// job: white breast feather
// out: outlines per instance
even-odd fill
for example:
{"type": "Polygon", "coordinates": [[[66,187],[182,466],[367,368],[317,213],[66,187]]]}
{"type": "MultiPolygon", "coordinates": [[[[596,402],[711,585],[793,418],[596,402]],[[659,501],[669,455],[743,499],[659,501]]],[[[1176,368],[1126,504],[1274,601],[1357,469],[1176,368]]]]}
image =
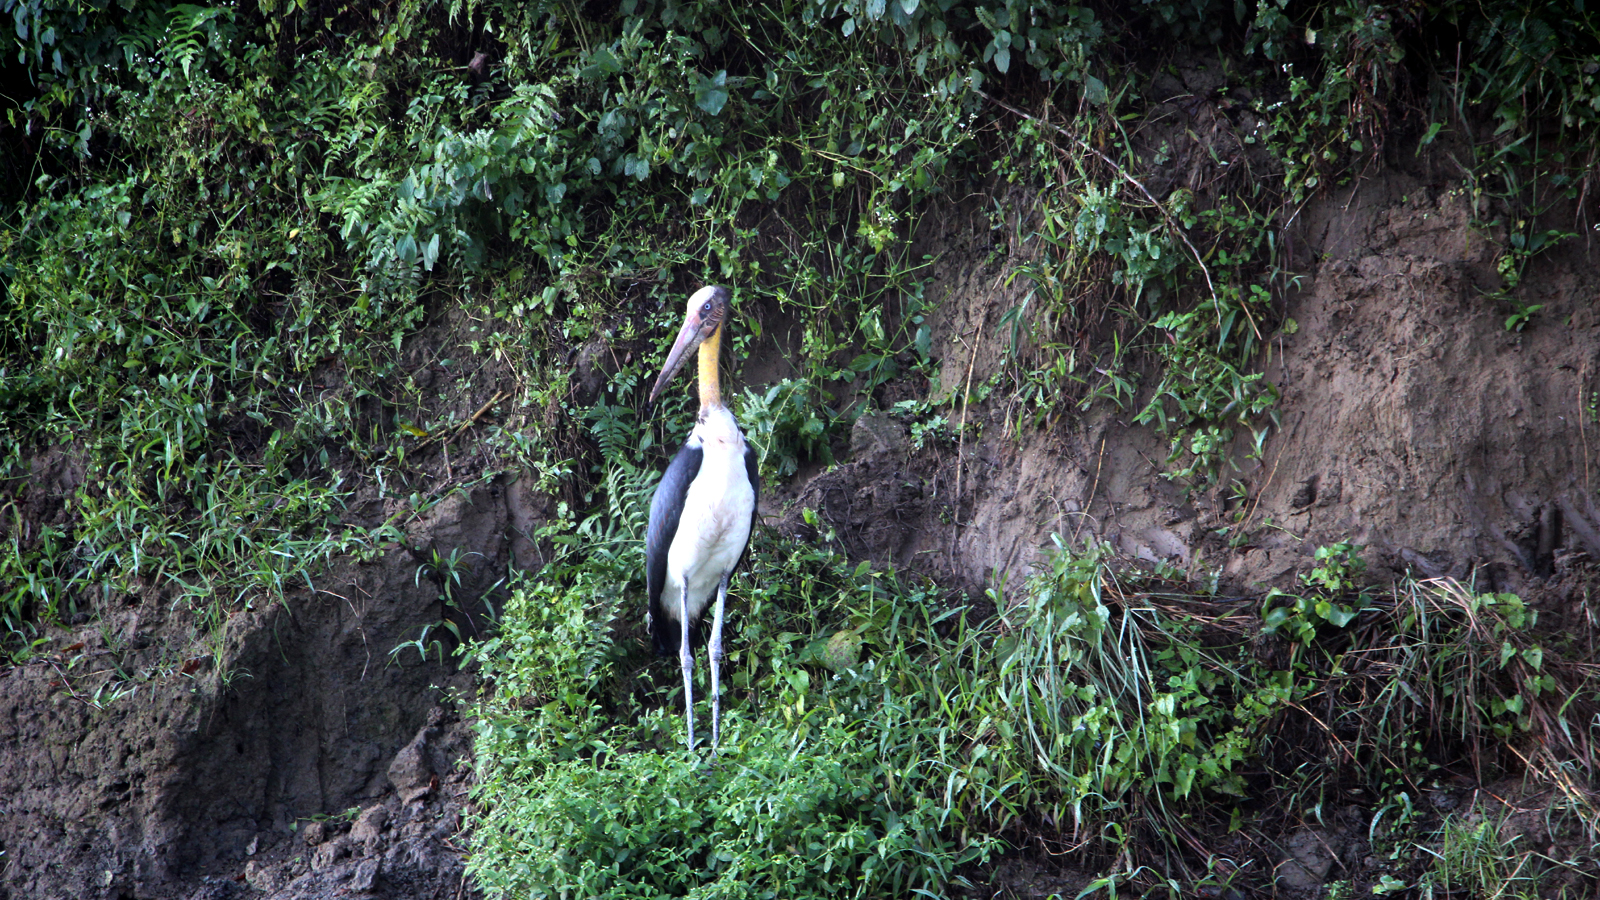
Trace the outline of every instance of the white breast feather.
{"type": "Polygon", "coordinates": [[[690,619],[697,619],[711,602],[722,577],[734,567],[748,542],[755,499],[745,462],[746,443],[730,411],[724,408],[708,409],[690,436],[690,444],[699,443],[703,452],[702,464],[686,495],[684,510],[668,552],[667,576],[661,599],[664,614],[678,622],[681,605],[679,594],[679,581],[687,575],[690,619]]]}

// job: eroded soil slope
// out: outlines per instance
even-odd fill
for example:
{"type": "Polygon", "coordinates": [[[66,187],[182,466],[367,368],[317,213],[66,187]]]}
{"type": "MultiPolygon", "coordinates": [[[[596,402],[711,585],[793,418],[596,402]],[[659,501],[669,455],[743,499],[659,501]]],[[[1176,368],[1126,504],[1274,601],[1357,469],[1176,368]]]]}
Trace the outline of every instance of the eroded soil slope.
{"type": "MultiPolygon", "coordinates": [[[[503,575],[510,556],[529,552],[515,525],[527,517],[504,480],[449,495],[405,529],[405,540],[379,548],[370,559],[342,559],[282,603],[232,613],[220,640],[195,637],[195,619],[153,590],[55,640],[57,651],[0,673],[0,850],[4,851],[0,896],[18,898],[334,897],[354,893],[399,897],[455,897],[463,888],[460,858],[453,848],[468,779],[468,727],[455,715],[455,700],[473,685],[435,650],[426,658],[407,644],[449,617],[464,634],[479,626],[480,597],[503,575]],[[433,549],[474,548],[461,570],[461,609],[446,609],[428,566],[433,549]]],[[[374,500],[369,511],[379,516],[391,510],[374,500]]]]}
{"type": "MultiPolygon", "coordinates": [[[[796,494],[801,503],[823,509],[860,551],[971,584],[1001,572],[1022,576],[1053,533],[1075,540],[1096,535],[1130,557],[1171,562],[1196,573],[1218,569],[1237,590],[1281,583],[1308,564],[1315,547],[1344,540],[1364,545],[1372,577],[1382,583],[1400,576],[1478,578],[1485,588],[1539,592],[1546,579],[1576,554],[1600,554],[1600,516],[1593,499],[1595,420],[1586,397],[1594,391],[1600,342],[1590,248],[1576,241],[1533,261],[1515,300],[1542,306],[1520,332],[1504,327],[1514,301],[1494,298],[1499,236],[1483,231],[1467,196],[1406,174],[1388,172],[1308,207],[1298,235],[1305,279],[1282,299],[1285,326],[1270,336],[1266,374],[1281,390],[1280,427],[1270,429],[1259,460],[1248,458],[1248,435],[1238,435],[1225,486],[1202,491],[1165,479],[1169,443],[1150,429],[1129,424],[1148,393],[1119,410],[1102,403],[1079,415],[1060,415],[1046,428],[1016,427],[1017,408],[998,392],[965,412],[983,428],[975,441],[915,451],[902,424],[882,415],[857,427],[856,456],[843,467],[811,479],[796,494]],[[1223,489],[1232,477],[1248,492],[1223,489]]],[[[994,254],[981,200],[940,221],[938,238],[947,241],[932,295],[942,298],[934,339],[945,348],[940,383],[957,398],[1004,366],[1004,349],[992,333],[1003,312],[1022,303],[1025,282],[1007,277],[1028,251],[994,254]]]]}

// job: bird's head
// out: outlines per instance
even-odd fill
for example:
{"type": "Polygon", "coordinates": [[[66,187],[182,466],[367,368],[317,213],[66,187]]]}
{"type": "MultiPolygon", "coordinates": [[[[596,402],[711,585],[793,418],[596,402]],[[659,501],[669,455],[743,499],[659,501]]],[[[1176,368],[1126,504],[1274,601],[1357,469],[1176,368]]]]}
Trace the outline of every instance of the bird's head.
{"type": "MultiPolygon", "coordinates": [[[[729,288],[719,286],[706,286],[693,293],[688,300],[686,317],[649,397],[649,404],[653,406],[665,387],[682,367],[693,351],[710,340],[710,373],[702,372],[702,383],[709,376],[714,389],[716,376],[715,365],[717,345],[720,339],[720,330],[729,315],[731,295],[729,288]]],[[[702,360],[702,370],[707,364],[702,360]]]]}

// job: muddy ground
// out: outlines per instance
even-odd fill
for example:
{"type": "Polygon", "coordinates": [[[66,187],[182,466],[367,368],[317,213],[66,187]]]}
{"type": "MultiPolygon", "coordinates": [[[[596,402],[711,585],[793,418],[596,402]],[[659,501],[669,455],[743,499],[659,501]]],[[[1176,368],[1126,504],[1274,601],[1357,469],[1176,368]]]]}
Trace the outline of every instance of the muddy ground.
{"type": "MultiPolygon", "coordinates": [[[[1128,557],[1214,573],[1243,594],[1290,581],[1318,545],[1347,540],[1364,545],[1372,579],[1446,575],[1525,595],[1558,628],[1593,629],[1588,559],[1600,557],[1600,511],[1594,503],[1600,433],[1585,398],[1600,388],[1600,290],[1594,249],[1583,237],[1531,262],[1519,298],[1543,306],[1520,333],[1504,328],[1509,307],[1493,299],[1499,238],[1473,224],[1493,216],[1421,163],[1373,174],[1302,209],[1294,230],[1295,268],[1307,277],[1281,310],[1296,325],[1269,336],[1268,377],[1281,388],[1280,419],[1256,461],[1234,452],[1246,493],[1192,492],[1163,478],[1168,442],[1107,404],[1013,435],[1016,410],[999,397],[952,408],[974,426],[972,439],[913,447],[905,422],[883,414],[862,419],[833,469],[806,471],[762,499],[767,524],[799,537],[798,509],[815,507],[855,555],[920,570],[956,588],[1024,578],[1053,534],[1106,539],[1128,557]]],[[[221,659],[172,657],[187,636],[158,597],[130,597],[106,617],[55,637],[56,652],[0,674],[0,898],[456,898],[476,895],[463,876],[460,827],[470,780],[470,728],[455,712],[472,679],[435,659],[389,652],[444,615],[438,586],[415,576],[433,548],[474,553],[461,597],[478,597],[510,563],[536,568],[539,554],[527,537],[551,502],[510,476],[450,496],[370,560],[343,560],[288,603],[233,614],[221,659]],[[114,699],[104,694],[112,671],[165,673],[114,699]]],[[[940,253],[929,295],[944,391],[983,382],[1006,362],[994,326],[1019,299],[1024,280],[1006,278],[1031,249],[995,240],[986,197],[970,197],[928,217],[918,242],[940,253]]],[[[20,501],[46,518],[81,478],[68,447],[45,451],[20,501]]],[[[1285,840],[1285,869],[1306,891],[1342,870],[1307,837],[1285,840]]],[[[1025,897],[1070,889],[1071,878],[1022,859],[996,869],[995,882],[1025,897]]],[[[459,473],[490,468],[461,443],[453,460],[435,460],[441,489],[459,473]]],[[[427,343],[449,340],[448,315],[411,345],[415,366],[425,366],[427,343]]],[[[370,499],[351,505],[351,519],[375,525],[391,513],[370,499]]],[[[746,367],[747,381],[782,377],[781,364],[746,367]]],[[[766,332],[778,358],[788,336],[780,323],[766,332]]],[[[1577,211],[1552,226],[1588,233],[1577,211]]],[[[927,384],[897,384],[897,396],[921,396],[927,384]]],[[[456,397],[467,415],[488,397],[456,397]]]]}

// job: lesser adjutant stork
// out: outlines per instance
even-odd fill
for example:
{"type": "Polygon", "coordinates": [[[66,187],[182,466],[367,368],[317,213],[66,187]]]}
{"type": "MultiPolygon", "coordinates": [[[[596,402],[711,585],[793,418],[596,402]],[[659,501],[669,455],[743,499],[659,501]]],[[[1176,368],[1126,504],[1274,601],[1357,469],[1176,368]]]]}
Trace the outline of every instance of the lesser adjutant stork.
{"type": "Polygon", "coordinates": [[[730,291],[724,287],[707,285],[688,298],[687,316],[649,397],[652,405],[691,353],[698,347],[699,414],[694,428],[665,471],[652,500],[646,539],[649,628],[657,655],[677,655],[682,670],[688,747],[692,751],[695,745],[692,679],[692,649],[700,642],[701,618],[716,594],[709,639],[713,751],[718,744],[720,727],[720,666],[723,659],[722,628],[730,575],[744,554],[754,522],[759,486],[757,459],[720,394],[718,371],[720,340],[730,312],[730,291]]]}

